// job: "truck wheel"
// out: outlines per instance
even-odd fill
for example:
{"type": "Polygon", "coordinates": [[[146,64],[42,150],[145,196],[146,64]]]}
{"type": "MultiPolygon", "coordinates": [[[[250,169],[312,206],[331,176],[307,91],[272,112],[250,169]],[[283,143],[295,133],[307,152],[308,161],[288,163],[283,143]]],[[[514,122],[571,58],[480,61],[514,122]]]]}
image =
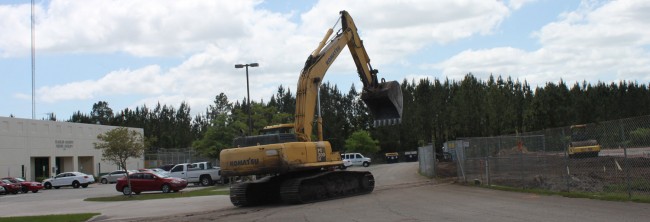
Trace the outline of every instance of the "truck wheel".
{"type": "Polygon", "coordinates": [[[212,185],[212,180],[210,176],[205,176],[201,177],[201,185],[203,186],[207,186],[212,185]]]}
{"type": "Polygon", "coordinates": [[[363,166],[365,167],[367,167],[371,164],[368,162],[363,162],[363,166]]]}

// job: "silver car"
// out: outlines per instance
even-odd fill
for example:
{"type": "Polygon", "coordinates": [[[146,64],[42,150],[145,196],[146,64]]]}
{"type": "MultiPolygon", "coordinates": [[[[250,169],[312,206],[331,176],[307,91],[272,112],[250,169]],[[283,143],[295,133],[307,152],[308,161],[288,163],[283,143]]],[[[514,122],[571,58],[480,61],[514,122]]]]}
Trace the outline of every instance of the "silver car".
{"type": "MultiPolygon", "coordinates": [[[[116,171],[114,171],[100,177],[100,182],[103,184],[112,183],[116,183],[118,179],[123,177],[126,176],[126,171],[120,170],[116,171]]],[[[129,171],[129,173],[132,173],[134,171],[129,171]]]]}

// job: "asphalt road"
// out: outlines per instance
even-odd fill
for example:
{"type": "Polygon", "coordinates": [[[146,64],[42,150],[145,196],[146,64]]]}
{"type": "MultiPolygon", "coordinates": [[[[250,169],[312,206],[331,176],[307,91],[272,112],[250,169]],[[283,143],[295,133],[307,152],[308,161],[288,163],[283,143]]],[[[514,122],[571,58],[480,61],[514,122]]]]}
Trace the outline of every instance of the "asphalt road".
{"type": "MultiPolygon", "coordinates": [[[[215,204],[213,201],[221,202],[224,208],[231,205],[227,196],[211,196],[208,198],[202,197],[169,199],[141,201],[99,202],[94,202],[84,201],[84,199],[92,197],[112,196],[121,195],[121,193],[115,190],[115,184],[92,184],[87,188],[80,188],[76,189],[69,187],[62,187],[58,189],[42,190],[37,193],[29,193],[13,195],[0,195],[0,217],[42,215],[80,213],[99,213],[103,214],[97,219],[110,219],[122,220],[126,218],[136,218],[150,216],[172,215],[189,212],[213,210],[215,204]],[[205,202],[209,202],[210,205],[197,205],[205,202]]],[[[181,192],[202,188],[192,185],[191,185],[181,192]]],[[[156,195],[162,192],[145,192],[140,195],[156,195]]]]}
{"type": "MultiPolygon", "coordinates": [[[[69,199],[62,196],[54,200],[8,202],[10,196],[0,196],[0,215],[5,216],[98,212],[103,213],[93,221],[278,221],[647,221],[650,216],[650,204],[600,201],[596,200],[567,198],[556,196],[548,196],[500,191],[438,182],[426,179],[417,174],[417,163],[400,163],[394,164],[374,165],[368,168],[356,167],[349,169],[356,170],[369,170],[375,175],[376,189],[372,194],[303,205],[279,205],[244,208],[238,208],[231,205],[227,196],[212,196],[155,200],[101,203],[81,201],[86,197],[69,199]]],[[[114,186],[94,185],[86,189],[108,189],[114,186]]],[[[84,190],[63,189],[44,192],[65,191],[75,192],[84,190]]]]}
{"type": "Polygon", "coordinates": [[[400,163],[373,166],[366,168],[351,168],[355,170],[370,170],[375,176],[377,183],[375,191],[371,194],[304,205],[280,205],[246,208],[224,207],[205,212],[182,214],[169,217],[142,218],[131,221],[262,221],[428,221],[595,221],[647,221],[650,216],[650,204],[604,201],[585,199],[575,199],[556,196],[546,196],[502,191],[444,183],[437,183],[417,175],[417,163],[400,163]]]}

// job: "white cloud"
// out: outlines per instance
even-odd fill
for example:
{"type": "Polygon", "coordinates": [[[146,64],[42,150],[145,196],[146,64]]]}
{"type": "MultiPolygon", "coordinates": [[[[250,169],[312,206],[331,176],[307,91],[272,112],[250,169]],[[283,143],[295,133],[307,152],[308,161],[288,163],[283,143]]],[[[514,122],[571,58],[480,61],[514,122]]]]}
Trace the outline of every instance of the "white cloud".
{"type": "Polygon", "coordinates": [[[585,80],[590,82],[603,81],[635,80],[650,81],[650,54],[647,49],[650,44],[650,29],[646,28],[650,21],[650,1],[609,1],[603,4],[596,4],[588,1],[578,10],[564,14],[558,21],[547,24],[534,34],[538,38],[541,46],[538,50],[530,51],[508,47],[473,50],[466,50],[434,66],[443,70],[443,74],[456,78],[460,78],[467,73],[471,72],[483,78],[492,73],[496,75],[508,75],[529,81],[534,84],[543,84],[547,82],[557,82],[561,78],[568,82],[581,82],[585,80]]]}
{"type": "Polygon", "coordinates": [[[509,0],[508,5],[511,8],[515,10],[517,10],[524,6],[525,4],[529,4],[529,3],[537,1],[538,0],[509,0]]]}
{"type": "MultiPolygon", "coordinates": [[[[52,0],[48,5],[38,4],[36,12],[36,27],[37,49],[42,53],[86,53],[125,52],[137,56],[174,56],[197,51],[203,48],[206,44],[221,40],[235,39],[251,35],[252,30],[248,29],[251,25],[250,15],[258,1],[186,1],[164,0],[157,1],[119,0],[114,1],[94,0],[81,1],[67,0],[52,0]]],[[[11,33],[0,34],[0,39],[9,41],[0,41],[0,48],[5,56],[20,56],[29,52],[30,42],[30,5],[0,6],[1,30],[12,30],[11,33]]]]}
{"type": "Polygon", "coordinates": [[[339,0],[337,1],[321,1],[308,12],[302,15],[303,22],[302,28],[311,32],[325,33],[325,29],[331,26],[336,18],[322,19],[324,15],[329,15],[344,9],[348,11],[353,18],[359,30],[371,58],[379,64],[390,63],[407,55],[418,51],[427,45],[436,43],[444,44],[474,35],[486,35],[491,33],[510,13],[508,9],[503,3],[496,1],[470,0],[456,1],[432,1],[422,0],[392,1],[388,0],[380,1],[351,1],[339,0]]]}
{"type": "Polygon", "coordinates": [[[110,72],[102,78],[97,80],[86,80],[59,85],[42,87],[37,90],[37,94],[39,99],[46,102],[55,102],[63,100],[75,100],[92,99],[98,96],[139,94],[142,95],[163,93],[163,90],[172,86],[174,81],[167,76],[161,75],[159,66],[148,66],[135,70],[122,70],[110,72]]]}
{"type": "MultiPolygon", "coordinates": [[[[466,0],[431,1],[425,0],[391,1],[320,1],[309,10],[300,15],[301,23],[291,22],[291,14],[281,14],[258,8],[259,1],[142,1],[132,0],[100,1],[96,0],[82,1],[54,0],[47,5],[39,5],[37,9],[37,47],[40,54],[58,55],[71,53],[86,54],[126,53],[138,57],[160,57],[187,58],[178,66],[165,69],[156,64],[134,69],[123,69],[107,73],[104,77],[94,80],[81,80],[64,84],[41,87],[38,91],[40,100],[51,103],[60,101],[97,99],[122,95],[137,96],[132,105],[163,103],[176,104],[186,100],[194,110],[201,111],[219,92],[224,92],[233,100],[243,99],[246,94],[244,70],[232,67],[237,63],[259,62],[261,66],[250,70],[251,98],[268,100],[280,84],[290,88],[294,94],[297,79],[307,56],[316,46],[325,32],[338,18],[338,11],[347,9],[355,20],[373,65],[377,67],[394,63],[403,63],[405,56],[415,53],[432,44],[444,44],[476,35],[489,35],[510,14],[509,8],[500,1],[466,0]]],[[[18,30],[12,34],[0,34],[0,55],[9,57],[26,56],[29,52],[29,6],[0,6],[0,23],[0,29],[18,30]],[[10,18],[21,18],[19,22],[1,22],[10,18]]],[[[356,82],[356,69],[348,51],[344,50],[329,73],[354,73],[345,77],[356,82]]]]}

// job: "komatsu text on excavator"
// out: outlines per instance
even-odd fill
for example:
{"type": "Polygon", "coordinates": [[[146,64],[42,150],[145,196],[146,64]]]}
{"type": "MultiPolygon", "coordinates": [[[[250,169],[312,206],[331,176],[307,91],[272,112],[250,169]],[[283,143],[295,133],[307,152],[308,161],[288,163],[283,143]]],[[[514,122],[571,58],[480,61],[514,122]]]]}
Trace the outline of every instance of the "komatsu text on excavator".
{"type": "Polygon", "coordinates": [[[271,175],[256,181],[233,184],[230,189],[230,200],[236,206],[250,206],[278,202],[293,204],[305,203],[369,193],[373,191],[375,182],[371,172],[334,170],[343,163],[338,152],[333,152],[329,142],[323,141],[322,130],[322,119],[319,112],[317,119],[317,127],[318,141],[312,141],[311,137],[318,96],[318,89],[328,69],[342,50],[347,45],[356,65],[358,74],[363,84],[362,98],[375,120],[375,126],[399,124],[402,116],[402,93],[399,83],[395,81],[379,81],[377,75],[378,71],[372,68],[369,58],[352,19],[346,11],[340,11],[341,29],[330,39],[334,29],[329,29],[317,48],[309,55],[301,72],[297,87],[295,116],[293,124],[281,124],[263,128],[261,135],[242,137],[234,140],[233,148],[223,150],[220,154],[220,164],[223,176],[271,175]]]}

